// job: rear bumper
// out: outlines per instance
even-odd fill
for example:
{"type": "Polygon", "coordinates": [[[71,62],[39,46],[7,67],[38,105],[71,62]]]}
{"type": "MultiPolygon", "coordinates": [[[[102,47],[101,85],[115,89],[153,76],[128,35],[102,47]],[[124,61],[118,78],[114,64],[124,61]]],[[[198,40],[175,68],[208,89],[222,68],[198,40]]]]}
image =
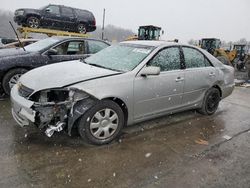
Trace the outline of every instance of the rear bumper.
{"type": "Polygon", "coordinates": [[[227,97],[232,94],[233,91],[235,87],[235,86],[234,82],[233,84],[227,85],[223,87],[222,88],[222,99],[227,97]]]}
{"type": "Polygon", "coordinates": [[[96,30],[96,26],[94,25],[89,25],[87,29],[87,32],[92,32],[96,30]]]}
{"type": "Polygon", "coordinates": [[[11,92],[11,97],[12,111],[12,115],[15,120],[21,127],[32,124],[35,122],[35,116],[36,112],[32,110],[33,102],[26,99],[22,97],[18,94],[18,89],[16,84],[12,89],[11,92]]]}

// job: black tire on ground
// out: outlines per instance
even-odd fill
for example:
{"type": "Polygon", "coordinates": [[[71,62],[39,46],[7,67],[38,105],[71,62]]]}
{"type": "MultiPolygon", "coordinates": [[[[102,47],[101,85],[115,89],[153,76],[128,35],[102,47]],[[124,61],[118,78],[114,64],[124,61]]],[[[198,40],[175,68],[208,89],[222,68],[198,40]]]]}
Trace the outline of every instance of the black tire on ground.
{"type": "Polygon", "coordinates": [[[87,32],[87,30],[85,24],[81,23],[79,24],[78,24],[77,28],[77,32],[84,34],[88,33],[87,32]]]}
{"type": "Polygon", "coordinates": [[[210,88],[206,93],[204,97],[202,106],[198,111],[202,114],[207,115],[211,115],[215,113],[219,105],[220,99],[221,99],[220,95],[220,91],[216,88],[210,88]]]}
{"type": "Polygon", "coordinates": [[[248,76],[248,80],[250,80],[250,60],[246,61],[245,65],[247,73],[249,74],[247,74],[248,76]]]}
{"type": "Polygon", "coordinates": [[[114,102],[110,100],[104,100],[99,102],[94,106],[87,111],[81,118],[78,125],[78,131],[81,137],[87,142],[91,144],[100,145],[108,144],[118,137],[125,123],[124,116],[124,114],[122,110],[119,105],[114,102]]]}
{"type": "Polygon", "coordinates": [[[36,17],[32,16],[30,17],[28,17],[26,23],[27,26],[31,28],[39,28],[40,24],[40,19],[36,17]]]}
{"type": "Polygon", "coordinates": [[[227,65],[231,65],[232,67],[232,65],[228,59],[226,57],[222,56],[219,56],[216,58],[224,64],[227,65]]]}
{"type": "Polygon", "coordinates": [[[10,95],[10,91],[14,84],[16,84],[21,75],[22,75],[27,72],[27,70],[23,68],[16,68],[18,69],[13,69],[6,73],[3,78],[2,82],[2,86],[4,91],[7,95],[10,95]]]}

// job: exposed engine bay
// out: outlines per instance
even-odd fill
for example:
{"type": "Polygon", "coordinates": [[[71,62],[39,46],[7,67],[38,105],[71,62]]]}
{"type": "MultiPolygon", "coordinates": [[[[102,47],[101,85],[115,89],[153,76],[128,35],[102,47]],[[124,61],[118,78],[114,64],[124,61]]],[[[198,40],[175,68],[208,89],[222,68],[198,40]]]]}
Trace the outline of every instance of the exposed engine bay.
{"type": "MultiPolygon", "coordinates": [[[[73,126],[76,121],[80,117],[90,108],[95,104],[98,100],[86,93],[82,91],[76,89],[68,88],[62,88],[58,89],[51,89],[37,92],[31,95],[27,98],[35,103],[33,105],[31,108],[35,111],[35,119],[34,123],[38,128],[42,129],[46,129],[45,133],[49,138],[53,135],[55,131],[59,132],[65,129],[67,129],[68,134],[71,135],[71,131],[73,126]]],[[[24,95],[23,89],[27,89],[25,86],[19,86],[19,94],[24,95]]]]}

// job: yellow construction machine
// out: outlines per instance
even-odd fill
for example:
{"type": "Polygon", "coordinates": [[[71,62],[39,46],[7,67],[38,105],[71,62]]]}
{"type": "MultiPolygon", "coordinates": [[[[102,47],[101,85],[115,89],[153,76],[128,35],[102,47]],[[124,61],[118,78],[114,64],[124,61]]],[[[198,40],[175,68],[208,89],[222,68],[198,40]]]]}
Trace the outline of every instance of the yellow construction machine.
{"type": "Polygon", "coordinates": [[[232,49],[237,51],[236,57],[234,61],[235,67],[239,70],[250,69],[250,54],[248,53],[249,49],[249,48],[250,47],[245,44],[234,44],[232,49]]]}
{"type": "Polygon", "coordinates": [[[199,43],[200,43],[200,47],[206,50],[211,54],[221,61],[224,64],[234,66],[234,62],[233,62],[237,55],[237,51],[238,50],[234,49],[230,51],[227,51],[221,48],[221,43],[220,39],[214,38],[205,38],[201,39],[199,43]]]}
{"type": "MultiPolygon", "coordinates": [[[[161,27],[159,27],[151,25],[146,25],[144,26],[139,26],[138,33],[137,35],[131,36],[126,39],[127,41],[132,40],[159,40],[161,33],[161,27]]],[[[163,31],[162,32],[163,34],[163,31]]]]}

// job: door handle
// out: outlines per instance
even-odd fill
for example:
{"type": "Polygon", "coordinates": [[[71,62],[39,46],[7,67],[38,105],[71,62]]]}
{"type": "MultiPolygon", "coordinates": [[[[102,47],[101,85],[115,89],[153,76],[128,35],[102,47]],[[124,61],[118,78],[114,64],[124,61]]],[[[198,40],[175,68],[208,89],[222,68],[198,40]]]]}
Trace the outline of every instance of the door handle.
{"type": "Polygon", "coordinates": [[[209,73],[210,78],[211,77],[216,75],[214,74],[216,73],[213,72],[209,73]]]}
{"type": "Polygon", "coordinates": [[[177,77],[175,81],[178,82],[184,81],[184,78],[182,77],[177,77]]]}

